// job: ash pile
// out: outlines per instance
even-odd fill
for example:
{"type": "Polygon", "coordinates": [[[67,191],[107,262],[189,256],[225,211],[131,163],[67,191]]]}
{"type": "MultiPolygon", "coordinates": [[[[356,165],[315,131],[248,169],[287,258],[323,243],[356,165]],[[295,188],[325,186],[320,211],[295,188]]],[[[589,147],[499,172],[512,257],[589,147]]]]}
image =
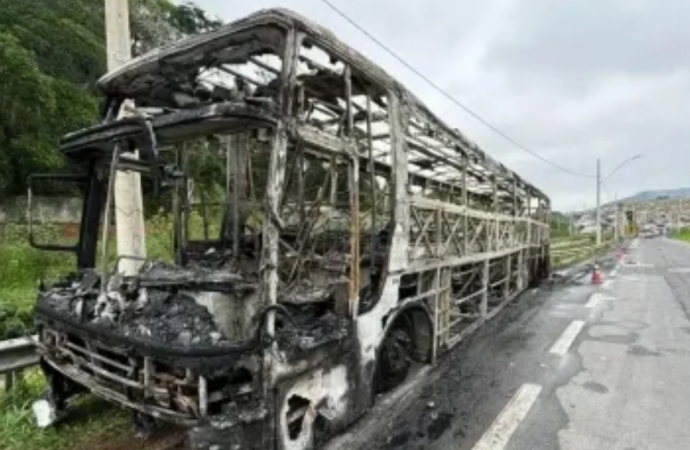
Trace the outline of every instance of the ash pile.
{"type": "Polygon", "coordinates": [[[99,327],[116,331],[130,337],[178,346],[212,346],[229,344],[207,308],[197,303],[191,295],[179,292],[175,288],[169,289],[140,286],[140,278],[136,277],[126,280],[117,275],[111,277],[105,290],[100,290],[100,278],[93,272],[85,272],[80,279],[54,285],[40,294],[39,304],[60,314],[70,316],[81,323],[90,323],[99,327]]]}

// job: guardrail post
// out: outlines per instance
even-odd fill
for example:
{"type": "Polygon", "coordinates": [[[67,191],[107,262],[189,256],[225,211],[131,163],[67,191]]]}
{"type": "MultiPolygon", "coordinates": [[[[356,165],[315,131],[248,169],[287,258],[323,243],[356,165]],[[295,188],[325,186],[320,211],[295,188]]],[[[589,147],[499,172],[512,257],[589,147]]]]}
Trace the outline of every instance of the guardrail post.
{"type": "Polygon", "coordinates": [[[14,385],[13,372],[10,371],[5,374],[5,390],[9,392],[9,391],[13,389],[14,385]]]}
{"type": "Polygon", "coordinates": [[[5,374],[5,390],[8,391],[12,390],[16,386],[20,385],[22,381],[23,377],[23,370],[17,370],[15,371],[10,371],[5,374]]]}

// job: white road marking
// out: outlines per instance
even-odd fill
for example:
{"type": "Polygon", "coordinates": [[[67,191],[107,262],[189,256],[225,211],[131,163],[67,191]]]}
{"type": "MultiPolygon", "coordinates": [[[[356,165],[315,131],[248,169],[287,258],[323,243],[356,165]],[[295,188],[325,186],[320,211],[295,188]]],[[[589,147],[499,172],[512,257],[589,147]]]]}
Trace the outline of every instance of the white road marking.
{"type": "Polygon", "coordinates": [[[513,434],[525,417],[537,399],[542,389],[541,386],[533,384],[523,384],[482,437],[474,446],[472,450],[501,450],[505,448],[513,434]]]}
{"type": "Polygon", "coordinates": [[[590,296],[590,297],[588,301],[585,305],[586,308],[595,308],[599,303],[601,299],[601,295],[596,293],[595,293],[590,296]]]}
{"type": "Polygon", "coordinates": [[[601,287],[604,289],[609,289],[611,287],[612,281],[613,280],[607,280],[603,282],[601,287]]]}
{"type": "Polygon", "coordinates": [[[639,279],[639,277],[626,275],[621,275],[619,278],[619,279],[629,281],[638,281],[639,279]]]}
{"type": "Polygon", "coordinates": [[[610,272],[610,277],[615,277],[617,273],[617,267],[610,272]]]}
{"type": "Polygon", "coordinates": [[[593,309],[597,307],[599,305],[600,299],[599,297],[592,296],[589,300],[585,305],[585,308],[589,308],[593,309]]]}
{"type": "Polygon", "coordinates": [[[586,308],[596,308],[602,301],[611,300],[615,300],[616,298],[614,297],[606,296],[599,293],[595,293],[590,296],[590,297],[588,301],[585,305],[586,308]]]}
{"type": "Polygon", "coordinates": [[[673,273],[690,273],[690,268],[670,268],[668,271],[668,272],[673,273]]]}
{"type": "Polygon", "coordinates": [[[654,264],[641,263],[637,262],[628,262],[624,264],[624,266],[631,267],[636,267],[647,268],[654,267],[654,264]]]}
{"type": "Polygon", "coordinates": [[[581,320],[574,320],[567,327],[559,338],[550,349],[550,353],[562,356],[566,354],[574,341],[586,323],[581,320]]]}

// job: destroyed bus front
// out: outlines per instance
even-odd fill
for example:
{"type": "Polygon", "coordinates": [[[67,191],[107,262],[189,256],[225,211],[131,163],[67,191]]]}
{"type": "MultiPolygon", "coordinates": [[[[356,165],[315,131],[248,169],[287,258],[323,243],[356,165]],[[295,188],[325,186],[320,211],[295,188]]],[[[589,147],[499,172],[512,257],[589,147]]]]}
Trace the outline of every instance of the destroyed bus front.
{"type": "Polygon", "coordinates": [[[85,203],[77,245],[45,248],[75,252],[78,274],[42,289],[35,312],[43,365],[51,392],[36,409],[60,414],[70,396],[85,389],[134,410],[138,425],[154,417],[188,426],[193,448],[310,450],[369,410],[377,393],[398,386],[419,363],[431,363],[548,273],[549,199],[439,119],[394,79],[322,27],[286,10],[269,10],[138,58],[98,82],[106,97],[102,124],[67,136],[60,145],[74,171],[63,179],[80,183],[85,203]],[[114,257],[114,216],[136,214],[121,207],[113,196],[117,171],[140,173],[150,246],[148,258],[114,257]]]}
{"type": "MultiPolygon", "coordinates": [[[[79,270],[74,276],[41,289],[35,311],[42,365],[50,384],[50,394],[37,408],[50,410],[39,422],[49,423],[65,409],[69,397],[85,389],[134,410],[138,423],[150,416],[192,427],[194,446],[222,442],[223,448],[271,448],[279,441],[293,442],[294,448],[306,448],[319,437],[301,430],[305,416],[318,412],[322,435],[361,408],[342,409],[348,378],[354,374],[342,367],[352,326],[341,307],[336,312],[333,285],[347,294],[347,264],[341,249],[349,243],[349,229],[333,210],[334,233],[328,233],[315,250],[336,271],[307,281],[303,275],[314,261],[303,261],[305,222],[298,211],[286,214],[284,208],[296,207],[291,199],[280,201],[283,191],[297,192],[294,184],[284,186],[288,140],[286,103],[290,65],[284,65],[289,25],[259,16],[233,25],[222,32],[192,39],[189,52],[184,44],[143,57],[100,82],[107,98],[103,124],[64,137],[60,147],[74,171],[68,178],[81,184],[84,202],[78,245],[67,248],[46,245],[46,249],[75,251],[79,270]],[[114,257],[116,215],[115,181],[119,170],[141,175],[146,217],[155,208],[164,211],[163,230],[147,229],[147,240],[170,238],[169,253],[161,258],[114,257]],[[321,392],[287,396],[295,381],[276,385],[320,366],[323,382],[341,386],[336,394],[321,392]],[[137,272],[121,275],[119,268],[136,260],[137,272]],[[293,264],[276,267],[279,252],[293,264]]],[[[38,184],[51,176],[34,176],[30,184],[38,184]]],[[[321,162],[312,159],[313,170],[322,173],[321,162]]]]}

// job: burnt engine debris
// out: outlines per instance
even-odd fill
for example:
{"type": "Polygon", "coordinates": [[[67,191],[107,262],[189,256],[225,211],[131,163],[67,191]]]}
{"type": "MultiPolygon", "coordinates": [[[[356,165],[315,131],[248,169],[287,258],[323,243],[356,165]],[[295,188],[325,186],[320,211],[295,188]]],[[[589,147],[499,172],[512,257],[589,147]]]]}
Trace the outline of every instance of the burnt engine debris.
{"type": "MultiPolygon", "coordinates": [[[[139,275],[130,277],[112,276],[103,291],[99,289],[100,280],[88,282],[95,275],[88,271],[80,279],[62,283],[44,290],[39,296],[38,307],[43,310],[49,310],[72,318],[80,323],[90,324],[125,336],[164,345],[187,347],[223,346],[244,338],[256,338],[261,331],[266,314],[259,314],[246,330],[238,326],[238,317],[214,313],[213,302],[220,298],[225,303],[241,300],[256,293],[257,283],[245,283],[240,275],[222,274],[205,269],[178,270],[163,263],[154,263],[144,267],[139,275]]],[[[330,340],[342,340],[348,335],[348,322],[334,313],[316,308],[291,306],[277,309],[282,315],[277,322],[277,338],[286,348],[295,347],[299,350],[312,349],[330,340]]],[[[309,295],[325,296],[321,290],[316,293],[304,293],[305,302],[310,301],[309,295]]]]}

